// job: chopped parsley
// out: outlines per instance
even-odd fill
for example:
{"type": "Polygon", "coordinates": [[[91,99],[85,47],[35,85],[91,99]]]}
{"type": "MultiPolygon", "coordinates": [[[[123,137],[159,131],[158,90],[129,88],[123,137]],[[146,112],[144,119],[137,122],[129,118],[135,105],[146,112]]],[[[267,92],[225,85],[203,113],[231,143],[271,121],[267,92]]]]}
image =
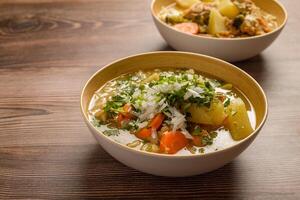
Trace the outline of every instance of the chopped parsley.
{"type": "Polygon", "coordinates": [[[200,148],[199,151],[202,155],[205,151],[205,149],[204,148],[200,148]]]}
{"type": "Polygon", "coordinates": [[[117,129],[110,129],[108,130],[104,130],[103,133],[104,135],[109,136],[118,136],[119,134],[119,130],[117,129]]]}
{"type": "Polygon", "coordinates": [[[202,129],[198,126],[197,126],[192,133],[192,135],[197,136],[201,135],[202,129]]]}
{"type": "Polygon", "coordinates": [[[226,98],[226,100],[224,102],[224,107],[228,107],[230,104],[230,98],[226,98]]]}
{"type": "Polygon", "coordinates": [[[212,145],[213,143],[213,138],[208,136],[203,136],[202,139],[202,144],[205,145],[212,145]]]}
{"type": "Polygon", "coordinates": [[[214,132],[210,132],[211,139],[212,138],[216,138],[218,134],[216,131],[212,131],[214,132]]]}

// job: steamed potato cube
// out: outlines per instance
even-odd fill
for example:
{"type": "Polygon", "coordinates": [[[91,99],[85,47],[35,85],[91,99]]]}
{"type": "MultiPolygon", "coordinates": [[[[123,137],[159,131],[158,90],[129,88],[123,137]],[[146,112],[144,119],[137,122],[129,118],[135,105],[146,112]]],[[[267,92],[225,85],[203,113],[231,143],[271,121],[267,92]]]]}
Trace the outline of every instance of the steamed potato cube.
{"type": "Polygon", "coordinates": [[[250,135],[253,131],[253,129],[250,123],[245,104],[242,99],[238,98],[237,99],[231,100],[231,102],[227,109],[228,116],[227,123],[228,128],[234,140],[241,140],[245,138],[250,135]]]}
{"type": "Polygon", "coordinates": [[[219,11],[222,15],[227,17],[231,19],[235,18],[239,13],[239,10],[235,4],[230,1],[232,0],[220,0],[219,3],[218,7],[219,11]]]}
{"type": "Polygon", "coordinates": [[[214,35],[227,31],[227,29],[225,25],[225,18],[220,14],[218,10],[214,9],[212,9],[210,14],[209,21],[208,29],[208,33],[214,35]]]}
{"type": "Polygon", "coordinates": [[[209,125],[218,126],[222,125],[224,120],[225,120],[226,116],[224,108],[223,103],[219,101],[215,102],[213,102],[210,107],[210,108],[203,106],[200,107],[195,104],[192,104],[188,111],[189,112],[191,113],[191,120],[189,121],[196,123],[209,125]]]}
{"type": "Polygon", "coordinates": [[[189,8],[194,4],[199,2],[199,0],[176,0],[177,5],[178,5],[183,8],[189,8]]]}

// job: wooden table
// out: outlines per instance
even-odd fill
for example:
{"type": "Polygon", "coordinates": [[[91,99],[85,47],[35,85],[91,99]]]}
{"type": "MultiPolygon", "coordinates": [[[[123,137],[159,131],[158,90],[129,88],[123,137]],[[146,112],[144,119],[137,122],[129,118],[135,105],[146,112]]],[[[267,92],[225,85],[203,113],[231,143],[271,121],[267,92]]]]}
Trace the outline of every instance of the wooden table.
{"type": "Polygon", "coordinates": [[[299,2],[287,0],[283,1],[289,12],[289,21],[285,30],[274,44],[260,55],[250,60],[236,64],[252,75],[266,91],[269,101],[269,116],[266,124],[261,133],[252,146],[239,157],[221,169],[207,174],[186,178],[171,178],[157,177],[139,172],[120,164],[104,151],[95,141],[85,125],[80,114],[79,101],[80,92],[86,80],[102,66],[116,59],[136,53],[171,49],[160,36],[152,21],[149,10],[150,0],[87,0],[14,0],[1,0],[0,5],[0,199],[32,198],[71,199],[96,198],[130,198],[147,199],[164,198],[173,199],[183,197],[203,199],[300,199],[300,105],[300,44],[299,23],[300,19],[299,2]]]}

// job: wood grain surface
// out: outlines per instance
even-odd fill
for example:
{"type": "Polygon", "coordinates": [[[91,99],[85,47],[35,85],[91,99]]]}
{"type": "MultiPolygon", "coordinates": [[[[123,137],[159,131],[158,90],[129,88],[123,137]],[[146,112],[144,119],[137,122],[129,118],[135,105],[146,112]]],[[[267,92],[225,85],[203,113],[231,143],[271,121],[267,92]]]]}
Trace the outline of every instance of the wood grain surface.
{"type": "Polygon", "coordinates": [[[148,175],[129,168],[118,162],[105,152],[95,141],[85,125],[80,114],[79,101],[80,92],[86,80],[102,66],[116,59],[136,53],[161,50],[172,50],[163,40],[153,24],[149,10],[150,0],[18,0],[0,0],[0,199],[85,199],[89,198],[168,199],[188,198],[199,199],[265,199],[280,200],[300,199],[300,47],[299,20],[300,22],[299,1],[282,0],[289,13],[289,20],[286,28],[276,42],[260,55],[247,61],[234,63],[251,74],[264,88],[269,100],[269,116],[266,124],[258,138],[242,155],[221,169],[207,174],[186,178],[167,178],[148,175]]]}

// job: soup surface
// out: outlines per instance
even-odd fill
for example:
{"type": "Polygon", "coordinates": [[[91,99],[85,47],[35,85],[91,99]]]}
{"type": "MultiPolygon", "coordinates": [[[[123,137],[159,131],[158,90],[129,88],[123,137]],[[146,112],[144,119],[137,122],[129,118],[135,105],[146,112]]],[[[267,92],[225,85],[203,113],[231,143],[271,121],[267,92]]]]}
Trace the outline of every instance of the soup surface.
{"type": "Polygon", "coordinates": [[[159,14],[159,18],[164,22],[178,30],[191,34],[197,34],[216,37],[225,37],[229,38],[238,37],[246,37],[260,35],[270,32],[278,26],[276,17],[266,12],[255,5],[255,3],[250,0],[176,0],[176,2],[162,9],[159,14]]]}
{"type": "Polygon", "coordinates": [[[165,70],[141,71],[130,74],[126,74],[108,82],[95,93],[90,102],[88,114],[91,122],[100,132],[116,141],[129,147],[155,153],[174,154],[201,154],[215,151],[223,149],[233,145],[251,134],[255,128],[256,120],[254,110],[246,97],[241,94],[238,90],[228,83],[195,73],[194,70],[180,69],[182,70],[165,70]]]}

